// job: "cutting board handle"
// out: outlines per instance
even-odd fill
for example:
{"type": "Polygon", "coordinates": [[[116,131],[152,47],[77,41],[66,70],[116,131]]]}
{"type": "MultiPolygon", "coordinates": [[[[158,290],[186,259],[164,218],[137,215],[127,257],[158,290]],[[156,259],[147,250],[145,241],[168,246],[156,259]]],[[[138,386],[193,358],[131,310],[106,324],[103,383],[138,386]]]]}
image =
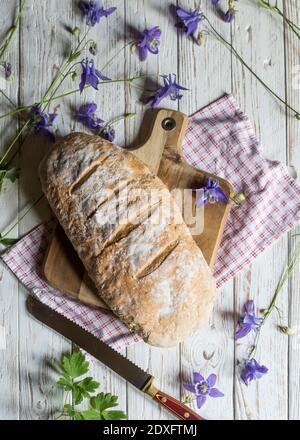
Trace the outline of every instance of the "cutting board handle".
{"type": "Polygon", "coordinates": [[[188,116],[179,112],[171,110],[161,109],[157,113],[149,136],[144,144],[136,149],[135,149],[134,154],[146,163],[147,163],[153,173],[157,175],[164,149],[171,151],[175,154],[182,156],[182,146],[189,122],[188,116]]]}

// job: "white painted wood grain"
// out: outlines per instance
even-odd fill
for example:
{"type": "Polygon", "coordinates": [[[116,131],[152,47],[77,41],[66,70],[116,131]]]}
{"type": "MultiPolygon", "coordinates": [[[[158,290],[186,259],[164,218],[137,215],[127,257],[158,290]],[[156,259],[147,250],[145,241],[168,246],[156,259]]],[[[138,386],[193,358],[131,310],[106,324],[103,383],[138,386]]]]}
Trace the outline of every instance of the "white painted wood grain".
{"type": "MultiPolygon", "coordinates": [[[[287,407],[288,387],[288,339],[277,329],[275,315],[266,326],[260,348],[257,354],[257,360],[271,369],[267,377],[248,387],[241,383],[239,376],[239,368],[236,369],[235,394],[236,407],[235,412],[237,419],[286,419],[288,415],[287,407]],[[270,393],[271,388],[275,393],[270,393]]],[[[240,11],[233,26],[233,43],[242,56],[271,87],[284,97],[285,91],[285,82],[283,32],[282,24],[267,12],[258,8],[255,2],[245,0],[239,7],[240,11]],[[266,67],[265,60],[270,60],[266,67]]],[[[264,149],[264,154],[269,158],[286,162],[286,133],[285,108],[280,106],[234,58],[233,61],[233,90],[243,110],[247,113],[254,124],[257,135],[261,139],[264,149]]],[[[288,254],[287,239],[284,237],[274,246],[262,255],[250,268],[246,268],[237,278],[235,284],[235,296],[236,314],[241,313],[243,305],[247,299],[253,298],[257,306],[262,309],[269,305],[282,271],[286,263],[288,254]]],[[[279,306],[286,317],[288,311],[287,287],[282,293],[279,306]]],[[[245,354],[245,343],[236,345],[236,361],[243,358],[245,354]]],[[[282,2],[278,1],[278,6],[282,7],[282,2]]]]}
{"type": "MultiPolygon", "coordinates": [[[[71,344],[32,318],[28,313],[25,306],[26,290],[20,286],[19,308],[20,312],[19,321],[19,362],[20,388],[19,393],[20,419],[53,419],[57,410],[63,403],[63,393],[56,388],[57,373],[50,366],[55,360],[59,360],[63,352],[70,352],[71,344]]],[[[72,18],[73,10],[73,2],[64,2],[62,11],[62,3],[58,0],[47,1],[43,0],[38,2],[31,0],[29,4],[25,15],[21,32],[21,53],[20,66],[21,70],[20,97],[22,102],[29,104],[40,100],[43,94],[50,83],[54,73],[53,65],[61,63],[69,37],[63,26],[72,18]]],[[[20,192],[19,197],[21,207],[30,200],[34,200],[42,193],[38,175],[38,165],[45,152],[52,145],[43,137],[31,135],[22,147],[20,155],[20,166],[22,170],[20,181],[20,192]]],[[[20,225],[20,234],[22,235],[42,220],[49,218],[49,210],[44,202],[40,204],[20,225]]],[[[69,126],[71,121],[66,114],[59,122],[60,127],[69,126]]]]}
{"type": "MultiPolygon", "coordinates": [[[[122,37],[123,33],[125,16],[125,2],[122,0],[113,1],[113,5],[117,7],[117,11],[106,19],[102,19],[100,24],[94,28],[90,36],[95,40],[98,46],[98,53],[94,60],[100,71],[101,69],[124,45],[122,37]]],[[[84,103],[94,102],[98,105],[99,115],[102,120],[109,121],[124,114],[126,109],[125,102],[125,89],[124,84],[101,85],[99,91],[89,90],[82,96],[78,95],[68,101],[72,108],[78,109],[84,103]]],[[[127,386],[126,382],[113,373],[110,369],[100,365],[98,361],[91,362],[91,373],[100,384],[100,390],[104,392],[109,392],[118,396],[120,407],[124,412],[127,412],[127,386]]],[[[124,78],[124,55],[122,52],[104,72],[110,79],[120,79],[124,78]]],[[[115,127],[117,135],[116,143],[123,145],[124,141],[124,123],[120,123],[115,127]]],[[[81,14],[77,14],[76,21],[76,25],[82,27],[84,21],[81,14]]],[[[82,124],[76,124],[76,130],[80,131],[84,131],[82,124]]],[[[111,2],[107,1],[102,5],[111,5],[111,2]]]]}
{"type": "MultiPolygon", "coordinates": [[[[233,339],[234,325],[231,313],[233,309],[233,283],[229,282],[225,288],[218,292],[216,303],[210,325],[199,332],[187,342],[182,344],[181,355],[181,384],[190,381],[194,371],[198,371],[206,377],[213,372],[219,377],[217,385],[225,395],[224,399],[209,399],[199,414],[209,419],[232,419],[234,415],[233,398],[234,344],[233,339]]],[[[227,93],[231,93],[231,58],[227,53],[224,57],[224,48],[213,38],[209,36],[203,46],[199,46],[180,33],[179,38],[179,75],[180,83],[190,88],[191,92],[180,101],[180,111],[190,115],[227,93]]],[[[204,2],[206,7],[203,11],[211,20],[216,28],[230,41],[230,26],[221,21],[217,13],[217,9],[212,6],[210,2],[204,2]]],[[[196,6],[196,2],[184,1],[180,4],[187,9],[196,6]]]]}
{"type": "MultiPolygon", "coordinates": [[[[19,313],[18,306],[18,283],[12,275],[0,263],[0,325],[5,336],[6,340],[6,349],[0,351],[0,419],[13,419],[18,418],[19,412],[19,381],[18,324],[19,313]]],[[[10,224],[12,218],[15,218],[18,212],[18,181],[14,184],[7,182],[0,196],[0,232],[10,224]]],[[[18,63],[19,57],[18,34],[17,32],[4,59],[9,60],[14,67],[14,77],[12,81],[7,83],[6,93],[16,102],[18,98],[18,63]]],[[[0,17],[0,41],[2,42],[14,19],[17,1],[1,0],[0,5],[1,14],[0,17]]],[[[15,121],[12,117],[7,120],[0,122],[0,153],[4,152],[9,144],[15,133],[15,121]]],[[[12,110],[0,94],[0,103],[1,113],[12,110]]],[[[14,231],[17,235],[18,230],[14,231]]]]}
{"type": "MultiPolygon", "coordinates": [[[[289,338],[289,418],[292,420],[300,420],[300,404],[299,400],[300,386],[299,380],[300,372],[299,368],[300,362],[300,284],[299,267],[295,272],[290,284],[289,294],[290,298],[290,308],[289,325],[297,331],[296,336],[289,338]]],[[[286,28],[285,40],[286,56],[286,71],[287,99],[296,109],[300,109],[300,68],[299,41],[291,31],[286,28]]],[[[299,122],[291,116],[287,120],[287,149],[289,161],[296,169],[298,173],[298,183],[300,175],[300,129],[299,122]]],[[[289,0],[285,2],[285,13],[293,21],[299,24],[300,20],[299,7],[297,0],[289,0]]],[[[290,243],[290,247],[296,242],[291,236],[290,243]]],[[[291,235],[294,233],[300,233],[299,228],[296,228],[291,235]]]]}
{"type": "MultiPolygon", "coordinates": [[[[131,0],[126,2],[126,32],[129,42],[132,37],[132,29],[142,31],[158,25],[162,31],[162,43],[159,56],[150,55],[144,64],[139,61],[137,54],[131,55],[127,48],[125,68],[126,76],[136,76],[146,74],[161,75],[171,73],[177,73],[177,36],[168,3],[162,0],[131,0]]],[[[129,349],[128,354],[129,358],[153,374],[156,378],[157,387],[177,398],[180,398],[180,383],[179,378],[180,372],[179,349],[165,350],[151,348],[142,342],[140,345],[129,349]]],[[[128,414],[131,419],[152,420],[172,420],[172,416],[160,408],[146,397],[137,393],[135,390],[128,388],[128,414]]],[[[143,141],[143,137],[138,136],[146,107],[140,101],[141,94],[139,90],[127,87],[126,96],[127,112],[134,112],[138,114],[134,121],[126,126],[126,145],[139,144],[143,141]]],[[[158,81],[154,78],[146,83],[148,89],[155,89],[158,81]]],[[[177,109],[177,104],[170,101],[162,105],[177,109]]],[[[153,117],[153,112],[150,112],[149,118],[153,117]]],[[[147,129],[145,125],[143,136],[147,129]]]]}
{"type": "MultiPolygon", "coordinates": [[[[270,368],[269,376],[247,389],[234,374],[235,362],[243,356],[244,346],[234,346],[233,337],[237,317],[233,318],[232,312],[240,313],[244,301],[250,297],[262,308],[268,305],[287,259],[288,243],[285,237],[224,288],[219,294],[210,327],[201,331],[179,349],[168,350],[154,349],[142,343],[128,350],[128,357],[156,376],[158,386],[178,399],[182,394],[182,383],[188,381],[192,372],[198,370],[205,375],[216,372],[219,378],[218,387],[226,394],[223,399],[211,400],[201,413],[210,419],[286,419],[299,419],[299,349],[296,339],[289,339],[277,331],[275,315],[266,328],[258,358],[270,368]]],[[[132,38],[130,27],[141,29],[158,25],[163,29],[162,45],[159,57],[151,55],[146,63],[141,64],[129,48],[104,72],[113,79],[148,73],[179,73],[179,82],[191,89],[179,105],[171,103],[163,104],[190,114],[227,92],[233,91],[243,110],[248,113],[263,144],[265,153],[270,158],[286,162],[288,152],[290,163],[297,167],[300,175],[299,134],[299,122],[290,117],[286,120],[285,111],[241,66],[219,43],[210,38],[204,47],[199,48],[186,39],[177,35],[168,2],[161,0],[105,0],[104,6],[115,4],[119,11],[92,30],[99,47],[96,64],[100,69],[108,58],[124,44],[124,34],[128,42],[132,38]]],[[[30,318],[25,309],[26,292],[21,288],[18,300],[18,284],[10,273],[0,265],[0,326],[5,328],[8,350],[0,350],[0,418],[42,419],[53,418],[55,410],[62,403],[62,395],[54,386],[57,375],[48,362],[59,358],[62,352],[71,350],[71,345],[55,334],[30,318]]],[[[30,0],[21,31],[20,76],[20,100],[28,104],[39,99],[54,73],[53,65],[60,63],[71,38],[63,25],[84,26],[84,21],[74,0],[42,0],[38,2],[30,0]]],[[[288,33],[284,37],[283,26],[279,19],[256,7],[255,2],[248,0],[239,0],[239,15],[232,27],[234,44],[243,56],[284,98],[285,93],[284,40],[287,60],[287,92],[289,101],[300,108],[299,91],[292,87],[295,65],[299,64],[299,43],[288,33]]],[[[121,84],[117,86],[104,86],[98,93],[91,91],[84,95],[71,97],[61,104],[58,126],[62,135],[74,128],[74,112],[82,102],[96,101],[100,110],[100,117],[107,120],[128,112],[137,112],[136,120],[117,126],[117,144],[126,146],[142,141],[138,134],[145,108],[140,101],[140,91],[121,84]]],[[[18,198],[18,185],[7,185],[4,196],[0,198],[0,232],[26,203],[40,194],[37,166],[47,146],[42,138],[31,138],[22,151],[20,163],[23,170],[18,198]]],[[[105,368],[96,363],[91,367],[103,390],[120,395],[120,407],[128,413],[130,419],[169,420],[169,415],[105,368]]],[[[299,271],[283,293],[280,308],[288,318],[288,292],[290,295],[290,325],[299,325],[299,271]]],[[[15,1],[0,0],[0,39],[14,16],[15,1]]],[[[21,235],[50,214],[44,202],[19,227],[21,235]]],[[[230,26],[222,22],[210,2],[202,2],[206,12],[225,37],[230,40],[230,26]]],[[[288,15],[297,22],[300,21],[296,0],[286,0],[284,4],[288,15]]],[[[11,59],[17,67],[19,58],[18,35],[11,47],[11,59]]],[[[1,143],[2,149],[13,132],[6,127],[5,136],[0,123],[1,143]]],[[[199,2],[192,0],[182,0],[179,4],[192,10],[199,2]]],[[[9,95],[18,98],[17,78],[10,86],[9,95]]],[[[7,110],[0,98],[0,113],[7,110]]],[[[65,87],[68,91],[72,85],[67,83],[65,87]]]]}

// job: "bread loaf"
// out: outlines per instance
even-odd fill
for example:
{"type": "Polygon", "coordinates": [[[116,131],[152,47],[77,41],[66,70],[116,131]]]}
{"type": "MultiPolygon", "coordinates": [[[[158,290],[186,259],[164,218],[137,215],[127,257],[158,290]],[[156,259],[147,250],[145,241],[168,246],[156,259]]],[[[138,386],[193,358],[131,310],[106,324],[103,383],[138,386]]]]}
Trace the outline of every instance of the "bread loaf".
{"type": "Polygon", "coordinates": [[[86,268],[101,297],[111,309],[132,331],[137,333],[149,344],[162,347],[175,346],[208,322],[213,306],[215,295],[215,283],[211,272],[200,250],[195,243],[172,196],[163,183],[139,160],[132,154],[97,137],[76,132],[58,142],[43,161],[40,167],[40,175],[43,189],[54,212],[86,268]]]}

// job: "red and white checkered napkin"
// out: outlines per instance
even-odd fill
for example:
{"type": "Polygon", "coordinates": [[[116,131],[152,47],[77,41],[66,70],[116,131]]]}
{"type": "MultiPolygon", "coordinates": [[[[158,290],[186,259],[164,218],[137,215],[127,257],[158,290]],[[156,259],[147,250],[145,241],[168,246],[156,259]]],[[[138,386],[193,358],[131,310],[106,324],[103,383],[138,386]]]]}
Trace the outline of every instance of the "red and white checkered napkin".
{"type": "MultiPolygon", "coordinates": [[[[219,286],[234,276],[283,233],[289,230],[300,218],[300,189],[291,177],[283,164],[267,160],[262,157],[259,144],[249,120],[239,109],[232,96],[225,96],[192,117],[184,148],[187,160],[194,166],[225,178],[232,183],[236,192],[242,192],[247,196],[247,200],[241,208],[232,210],[216,265],[216,275],[219,286]]],[[[51,288],[41,277],[43,260],[54,223],[50,222],[39,226],[2,256],[3,260],[30,292],[42,302],[79,325],[100,339],[117,349],[121,349],[140,340],[136,335],[131,334],[128,330],[111,312],[87,306],[72,300],[51,288]]]]}
{"type": "Polygon", "coordinates": [[[52,288],[42,279],[42,267],[51,234],[56,223],[54,220],[39,226],[21,240],[1,257],[11,270],[31,294],[52,309],[63,315],[114,348],[120,350],[139,341],[139,337],[129,332],[128,328],[117,318],[110,312],[103,309],[90,307],[71,299],[52,288]]]}
{"type": "Polygon", "coordinates": [[[255,134],[251,123],[247,116],[240,110],[232,95],[227,95],[192,116],[190,126],[185,141],[184,150],[187,161],[193,166],[207,171],[229,180],[233,186],[236,193],[244,193],[248,199],[240,208],[232,210],[219,253],[216,265],[215,275],[220,286],[236,275],[239,271],[250,263],[263,251],[284,233],[290,230],[300,219],[300,188],[289,175],[287,167],[281,163],[264,159],[261,146],[255,134]]]}

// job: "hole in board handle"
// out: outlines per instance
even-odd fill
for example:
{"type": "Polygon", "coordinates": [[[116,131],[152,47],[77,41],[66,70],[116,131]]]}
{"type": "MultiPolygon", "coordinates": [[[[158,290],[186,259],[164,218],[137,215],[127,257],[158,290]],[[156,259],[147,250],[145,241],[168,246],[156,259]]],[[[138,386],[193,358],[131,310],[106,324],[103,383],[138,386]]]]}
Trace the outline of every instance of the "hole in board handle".
{"type": "Polygon", "coordinates": [[[175,119],[171,118],[167,118],[162,121],[162,128],[166,131],[172,131],[176,129],[176,124],[177,126],[175,119]]]}

